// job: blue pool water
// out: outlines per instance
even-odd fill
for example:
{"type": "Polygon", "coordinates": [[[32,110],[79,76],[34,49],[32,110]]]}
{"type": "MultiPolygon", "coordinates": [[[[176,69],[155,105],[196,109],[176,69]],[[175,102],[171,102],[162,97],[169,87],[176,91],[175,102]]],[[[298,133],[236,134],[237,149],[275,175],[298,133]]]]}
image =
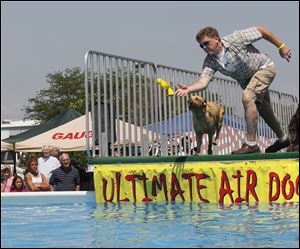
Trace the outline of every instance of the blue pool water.
{"type": "Polygon", "coordinates": [[[220,206],[216,204],[162,203],[134,204],[130,203],[112,204],[76,203],[70,204],[10,206],[6,205],[1,207],[1,247],[19,247],[25,248],[36,247],[49,248],[58,247],[78,248],[101,247],[184,247],[218,247],[222,248],[235,247],[255,247],[299,248],[299,203],[265,205],[244,205],[220,206]]]}

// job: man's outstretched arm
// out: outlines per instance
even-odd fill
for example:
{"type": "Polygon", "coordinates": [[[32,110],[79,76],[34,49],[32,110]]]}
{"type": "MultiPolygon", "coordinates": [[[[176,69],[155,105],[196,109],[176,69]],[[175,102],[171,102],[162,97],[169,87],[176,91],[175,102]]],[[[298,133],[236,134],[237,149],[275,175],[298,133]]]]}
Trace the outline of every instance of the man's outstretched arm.
{"type": "Polygon", "coordinates": [[[175,95],[178,96],[185,96],[190,93],[206,89],[209,84],[209,81],[205,81],[200,79],[199,80],[194,82],[190,85],[188,86],[184,84],[178,84],[180,88],[176,90],[175,95]]]}

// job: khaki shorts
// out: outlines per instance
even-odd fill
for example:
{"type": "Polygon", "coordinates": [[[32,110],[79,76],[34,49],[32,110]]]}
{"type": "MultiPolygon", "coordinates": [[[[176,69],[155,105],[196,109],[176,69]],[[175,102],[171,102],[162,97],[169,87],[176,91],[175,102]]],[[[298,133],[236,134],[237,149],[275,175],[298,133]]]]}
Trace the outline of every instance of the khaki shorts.
{"type": "Polygon", "coordinates": [[[268,90],[276,74],[276,68],[274,64],[262,69],[261,69],[253,75],[253,76],[249,82],[249,83],[244,91],[245,95],[246,94],[256,101],[260,103],[262,103],[264,99],[265,98],[269,98],[269,94],[268,90]]]}

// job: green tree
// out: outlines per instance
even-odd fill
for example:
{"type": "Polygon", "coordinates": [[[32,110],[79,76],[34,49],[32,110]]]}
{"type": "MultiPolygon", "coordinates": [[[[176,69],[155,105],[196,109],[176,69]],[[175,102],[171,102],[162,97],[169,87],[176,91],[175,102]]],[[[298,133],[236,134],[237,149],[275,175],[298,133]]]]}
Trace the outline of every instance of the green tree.
{"type": "MultiPolygon", "coordinates": [[[[38,92],[37,96],[29,99],[29,105],[25,107],[25,117],[27,118],[39,120],[42,123],[56,116],[64,111],[70,107],[74,109],[83,114],[85,113],[84,96],[85,98],[84,81],[84,74],[78,66],[74,68],[68,68],[63,71],[53,72],[55,73],[49,73],[46,77],[47,81],[50,85],[48,89],[43,89],[38,92]]],[[[70,152],[69,154],[73,165],[79,168],[85,168],[87,164],[87,158],[85,152],[70,152]]],[[[26,154],[24,157],[24,164],[26,160],[26,154]]]]}
{"type": "Polygon", "coordinates": [[[46,76],[47,81],[50,85],[48,89],[43,89],[39,91],[35,97],[29,99],[29,105],[25,107],[25,118],[35,119],[41,121],[39,122],[44,122],[57,115],[68,108],[71,107],[81,113],[85,113],[84,96],[85,98],[84,85],[84,74],[78,66],[74,68],[68,68],[61,72],[61,71],[50,73],[46,76]]]}
{"type": "MultiPolygon", "coordinates": [[[[29,105],[25,107],[25,118],[34,119],[44,122],[56,116],[68,108],[71,107],[84,115],[85,111],[85,75],[78,66],[74,68],[68,68],[63,71],[53,72],[55,73],[49,73],[46,77],[49,84],[49,88],[40,90],[35,97],[28,99],[29,105]]],[[[111,78],[113,92],[110,92],[110,87],[108,86],[107,93],[106,91],[107,96],[112,96],[112,104],[115,108],[117,105],[121,106],[122,102],[120,96],[116,96],[116,88],[122,93],[122,87],[126,90],[124,91],[125,101],[125,106],[128,106],[128,101],[131,103],[134,90],[138,91],[138,81],[141,81],[141,87],[144,91],[146,85],[149,93],[150,80],[141,75],[135,74],[131,71],[128,75],[124,72],[124,80],[122,85],[121,73],[119,68],[118,72],[114,71],[106,72],[105,76],[101,73],[101,89],[97,89],[97,81],[95,75],[94,84],[94,97],[97,101],[97,92],[101,94],[100,99],[103,99],[104,91],[103,87],[105,77],[108,84],[111,78]],[[128,100],[128,90],[129,88],[131,99],[128,100]],[[133,82],[137,82],[134,85],[133,82]]],[[[140,115],[139,110],[129,109],[131,113],[127,113],[128,109],[124,111],[126,116],[140,115]]],[[[142,102],[143,95],[141,96],[136,94],[136,103],[142,102]]],[[[144,119],[145,112],[142,118],[144,119]]]]}

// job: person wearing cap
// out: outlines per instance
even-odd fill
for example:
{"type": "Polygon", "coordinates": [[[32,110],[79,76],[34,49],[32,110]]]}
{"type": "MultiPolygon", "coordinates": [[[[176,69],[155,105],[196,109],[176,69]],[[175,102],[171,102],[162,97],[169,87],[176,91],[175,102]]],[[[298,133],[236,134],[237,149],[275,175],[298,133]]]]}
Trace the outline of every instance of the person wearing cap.
{"type": "Polygon", "coordinates": [[[9,165],[6,164],[1,167],[1,192],[10,192],[12,184],[14,177],[12,176],[11,169],[10,165],[9,165]]]}

